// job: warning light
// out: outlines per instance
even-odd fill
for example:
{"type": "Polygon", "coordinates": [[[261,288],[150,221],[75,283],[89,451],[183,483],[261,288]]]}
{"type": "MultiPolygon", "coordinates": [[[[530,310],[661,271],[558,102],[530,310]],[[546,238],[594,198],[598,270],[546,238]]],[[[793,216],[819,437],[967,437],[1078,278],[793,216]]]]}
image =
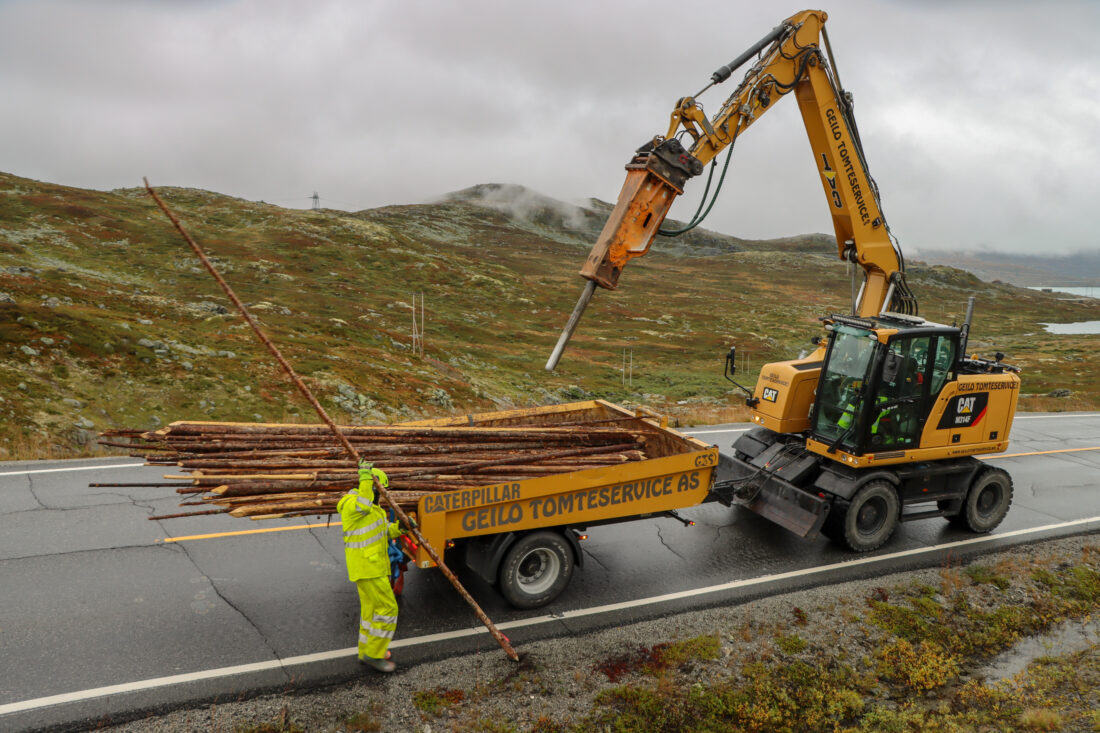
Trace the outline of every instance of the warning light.
{"type": "Polygon", "coordinates": [[[589,535],[585,534],[581,534],[577,536],[578,541],[579,540],[587,540],[589,535]]]}

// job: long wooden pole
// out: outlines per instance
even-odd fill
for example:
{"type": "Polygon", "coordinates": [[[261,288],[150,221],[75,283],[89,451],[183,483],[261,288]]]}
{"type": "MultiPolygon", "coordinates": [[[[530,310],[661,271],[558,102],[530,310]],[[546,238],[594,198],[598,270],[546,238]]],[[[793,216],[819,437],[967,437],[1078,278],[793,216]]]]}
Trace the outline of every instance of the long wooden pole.
{"type": "MultiPolygon", "coordinates": [[[[188,233],[151,186],[147,179],[143,179],[146,189],[158,206],[169,219],[236,307],[259,339],[279,363],[297,389],[313,407],[321,419],[332,431],[354,461],[359,464],[359,454],[331,419],[327,413],[238,297],[209,260],[202,249],[188,233]]],[[[511,660],[518,662],[519,656],[508,640],[497,628],[449,568],[444,564],[443,559],[420,532],[417,526],[397,503],[391,499],[385,487],[374,476],[374,487],[378,494],[393,510],[399,519],[472,609],[511,660]]]]}

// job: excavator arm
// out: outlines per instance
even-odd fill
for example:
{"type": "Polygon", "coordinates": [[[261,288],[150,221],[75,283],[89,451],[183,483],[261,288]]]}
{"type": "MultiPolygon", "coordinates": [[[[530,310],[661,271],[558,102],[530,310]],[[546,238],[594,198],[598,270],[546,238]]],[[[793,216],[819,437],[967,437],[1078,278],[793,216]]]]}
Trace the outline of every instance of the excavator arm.
{"type": "MultiPolygon", "coordinates": [[[[648,252],[670,208],[688,180],[703,173],[708,162],[716,167],[716,159],[783,96],[793,93],[798,102],[833,221],[839,257],[862,266],[866,281],[855,299],[854,314],[867,317],[889,309],[915,316],[916,304],[904,281],[904,263],[891,237],[880,205],[877,188],[869,175],[852,112],[851,96],[843,92],[827,58],[828,39],[824,26],[827,16],[823,11],[807,10],[788,18],[739,57],[711,74],[711,82],[697,95],[680,98],[672,112],[668,131],[641,146],[627,165],[627,177],[614,208],[579,274],[589,281],[545,368],[553,369],[597,286],[614,290],[627,262],[648,252]],[[759,54],[736,89],[714,116],[708,119],[696,98],[710,87],[728,80],[736,69],[759,54]],[[679,140],[685,135],[692,140],[688,149],[679,140]]],[[[698,214],[688,228],[699,222],[698,214]]]]}

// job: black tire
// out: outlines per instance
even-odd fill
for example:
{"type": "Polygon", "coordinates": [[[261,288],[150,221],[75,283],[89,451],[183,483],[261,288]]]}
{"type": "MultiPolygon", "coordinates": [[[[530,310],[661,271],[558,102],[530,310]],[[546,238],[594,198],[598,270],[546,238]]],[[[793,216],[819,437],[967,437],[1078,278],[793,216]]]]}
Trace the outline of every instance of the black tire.
{"type": "Polygon", "coordinates": [[[502,594],[513,606],[523,609],[535,608],[550,602],[564,590],[571,578],[574,565],[573,551],[566,539],[558,533],[544,531],[528,534],[517,540],[507,552],[501,564],[499,572],[499,587],[502,594]]]}
{"type": "Polygon", "coordinates": [[[827,518],[824,530],[826,535],[836,543],[856,552],[867,552],[878,548],[888,540],[898,525],[900,513],[900,504],[896,490],[890,482],[882,479],[869,482],[858,490],[846,507],[839,502],[835,502],[827,518]]]}
{"type": "Polygon", "coordinates": [[[973,481],[965,499],[962,510],[953,523],[963,527],[975,533],[988,533],[1000,524],[1010,508],[1013,494],[1013,486],[1011,478],[1007,472],[997,468],[987,468],[979,473],[973,481]]]}
{"type": "MultiPolygon", "coordinates": [[[[944,518],[953,526],[964,528],[966,527],[964,518],[962,516],[962,511],[961,507],[957,513],[945,515],[944,518]]],[[[948,500],[942,500],[937,502],[937,508],[942,511],[946,511],[951,510],[953,502],[948,500]]]]}

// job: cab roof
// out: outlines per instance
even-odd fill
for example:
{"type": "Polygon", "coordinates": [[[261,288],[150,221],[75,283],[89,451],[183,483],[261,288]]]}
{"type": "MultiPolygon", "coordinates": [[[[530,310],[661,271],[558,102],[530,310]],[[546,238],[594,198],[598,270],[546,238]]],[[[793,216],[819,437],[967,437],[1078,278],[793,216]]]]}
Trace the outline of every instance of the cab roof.
{"type": "Polygon", "coordinates": [[[867,318],[847,315],[835,314],[822,319],[827,325],[835,323],[873,331],[893,331],[903,335],[932,334],[959,334],[958,327],[932,322],[920,317],[888,312],[876,316],[867,318]]]}

